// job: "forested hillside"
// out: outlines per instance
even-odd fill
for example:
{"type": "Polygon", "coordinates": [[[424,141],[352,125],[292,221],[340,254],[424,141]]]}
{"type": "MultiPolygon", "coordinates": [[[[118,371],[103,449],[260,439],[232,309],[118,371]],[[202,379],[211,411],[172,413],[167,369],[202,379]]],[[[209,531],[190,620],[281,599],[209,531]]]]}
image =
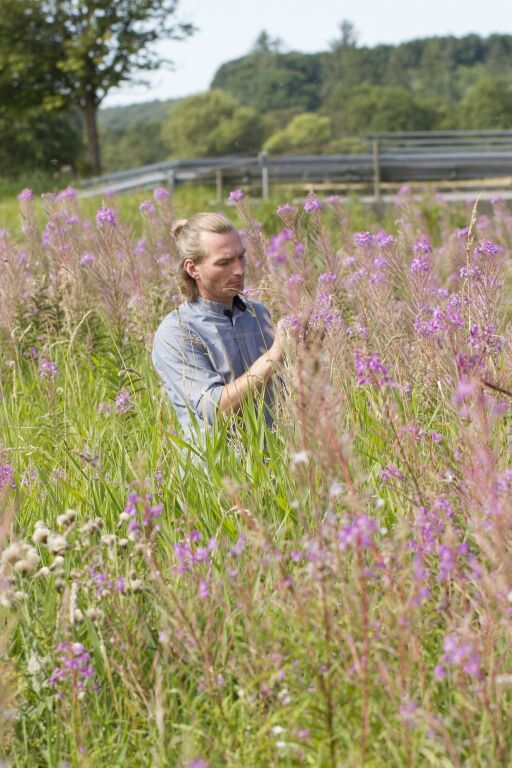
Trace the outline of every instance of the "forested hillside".
{"type": "Polygon", "coordinates": [[[209,92],[176,102],[155,103],[118,111],[115,132],[104,119],[103,128],[106,164],[113,166],[123,165],[123,152],[128,166],[137,157],[141,162],[150,162],[164,156],[194,156],[256,151],[263,147],[272,152],[334,152],[344,150],[346,136],[368,131],[389,130],[475,129],[507,128],[512,126],[512,35],[492,35],[486,38],[473,34],[460,38],[451,37],[418,39],[398,45],[358,46],[351,24],[345,21],[340,27],[339,38],[333,41],[329,50],[315,54],[281,51],[282,45],[262,32],[252,51],[242,58],[223,64],[215,74],[209,92]],[[142,124],[153,140],[140,143],[142,124]],[[139,122],[133,123],[133,114],[139,114],[139,122]]]}
{"type": "MultiPolygon", "coordinates": [[[[499,129],[512,127],[512,35],[424,38],[395,45],[359,46],[351,23],[343,22],[328,51],[311,54],[283,50],[283,45],[263,32],[247,56],[223,64],[217,71],[207,92],[179,100],[149,102],[128,107],[100,110],[99,121],[103,169],[113,171],[170,158],[255,152],[264,148],[273,153],[324,153],[345,151],[347,136],[378,130],[499,129]]],[[[21,170],[38,169],[47,172],[68,164],[80,172],[87,171],[79,116],[67,113],[14,118],[0,115],[0,176],[12,175],[21,170]]]]}

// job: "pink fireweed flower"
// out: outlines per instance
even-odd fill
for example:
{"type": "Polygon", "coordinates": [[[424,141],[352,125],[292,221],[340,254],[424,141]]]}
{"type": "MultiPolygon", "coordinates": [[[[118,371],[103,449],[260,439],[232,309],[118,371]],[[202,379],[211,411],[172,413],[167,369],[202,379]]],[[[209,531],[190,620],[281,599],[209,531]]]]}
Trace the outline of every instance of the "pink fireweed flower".
{"type": "Polygon", "coordinates": [[[90,655],[85,649],[82,643],[61,642],[57,646],[57,653],[59,665],[55,667],[48,681],[51,686],[57,686],[68,681],[73,683],[80,689],[84,688],[94,675],[94,668],[92,664],[90,655]]]}
{"type": "Polygon", "coordinates": [[[291,286],[296,285],[300,285],[304,283],[304,279],[301,275],[297,274],[292,274],[286,281],[286,285],[291,286]]]}
{"type": "Polygon", "coordinates": [[[40,358],[39,363],[39,374],[40,378],[46,379],[53,380],[61,374],[56,364],[44,358],[40,358]]]}
{"type": "Polygon", "coordinates": [[[482,276],[482,272],[479,266],[475,265],[467,265],[460,268],[459,272],[460,278],[465,279],[469,279],[474,278],[472,279],[478,280],[482,276]]]}
{"type": "Polygon", "coordinates": [[[5,464],[7,465],[0,465],[0,489],[7,487],[15,488],[16,486],[14,479],[13,469],[11,465],[5,464]]]}
{"type": "Polygon", "coordinates": [[[25,188],[19,193],[17,197],[18,201],[22,202],[23,201],[29,201],[33,199],[33,193],[31,189],[27,188],[25,188]]]}
{"type": "Polygon", "coordinates": [[[77,191],[73,187],[69,186],[57,193],[56,200],[60,201],[68,199],[75,199],[77,196],[77,191]]]}
{"type": "Polygon", "coordinates": [[[470,380],[466,379],[461,379],[458,384],[457,388],[453,396],[453,403],[456,404],[462,403],[469,399],[474,395],[476,390],[474,384],[470,380]]]}
{"type": "Polygon", "coordinates": [[[330,272],[326,272],[319,275],[318,280],[319,283],[323,284],[336,282],[337,278],[337,277],[336,273],[330,272]]]}
{"type": "Polygon", "coordinates": [[[394,236],[387,233],[383,230],[381,230],[375,235],[374,239],[374,243],[380,248],[385,248],[391,245],[396,244],[396,239],[394,236]]]}
{"type": "Polygon", "coordinates": [[[423,272],[424,273],[428,273],[430,270],[430,263],[428,259],[423,256],[416,256],[411,262],[411,266],[410,268],[412,273],[415,274],[423,272]]]}
{"type": "Polygon", "coordinates": [[[401,481],[405,480],[405,476],[399,468],[392,464],[389,464],[386,468],[379,473],[381,479],[384,480],[395,479],[401,481]]]}
{"type": "Polygon", "coordinates": [[[170,195],[169,191],[163,187],[156,187],[153,193],[153,198],[157,201],[162,201],[167,199],[171,196],[170,195]]]}
{"type": "Polygon", "coordinates": [[[338,547],[342,552],[350,548],[359,549],[365,549],[372,546],[375,534],[379,528],[377,521],[367,515],[364,514],[353,517],[352,519],[344,521],[338,534],[338,547]]]}
{"type": "Polygon", "coordinates": [[[413,253],[416,255],[429,255],[433,250],[431,245],[427,238],[422,236],[413,244],[413,253]]]}
{"type": "Polygon", "coordinates": [[[228,200],[232,202],[238,202],[242,200],[245,196],[245,194],[243,190],[238,188],[233,190],[229,192],[228,200]]]}
{"type": "Polygon", "coordinates": [[[134,252],[136,256],[140,256],[139,257],[144,255],[147,242],[145,238],[141,238],[139,239],[138,239],[136,244],[134,248],[134,252]]]}
{"type": "Polygon", "coordinates": [[[474,254],[483,256],[494,257],[504,252],[504,249],[500,246],[488,240],[483,240],[476,246],[474,250],[474,254]]]}
{"type": "Polygon", "coordinates": [[[96,212],[96,226],[100,229],[111,227],[114,227],[116,224],[116,214],[113,209],[103,206],[96,212]]]}
{"type": "Polygon", "coordinates": [[[370,248],[375,242],[374,237],[370,232],[366,231],[355,232],[353,240],[356,247],[366,248],[370,248]]]}
{"type": "Polygon", "coordinates": [[[393,387],[395,385],[389,375],[388,370],[383,364],[379,354],[370,354],[361,352],[357,350],[354,353],[356,373],[359,387],[366,384],[373,384],[379,386],[386,386],[393,387]]]}
{"type": "Polygon", "coordinates": [[[114,409],[115,413],[121,414],[125,414],[130,411],[134,409],[134,405],[132,397],[128,390],[122,388],[117,395],[115,399],[114,409]]]}
{"type": "Polygon", "coordinates": [[[472,678],[478,680],[482,678],[481,661],[481,655],[474,647],[473,643],[470,638],[465,638],[456,634],[447,634],[444,639],[443,644],[443,652],[439,669],[440,672],[448,666],[459,668],[463,673],[472,678]]]}
{"type": "Polygon", "coordinates": [[[139,208],[140,212],[144,214],[151,215],[153,214],[157,211],[153,202],[149,200],[145,200],[140,203],[139,208]]]}
{"type": "Polygon", "coordinates": [[[303,208],[306,213],[312,213],[321,210],[322,204],[320,200],[316,196],[312,195],[305,200],[303,208]]]}

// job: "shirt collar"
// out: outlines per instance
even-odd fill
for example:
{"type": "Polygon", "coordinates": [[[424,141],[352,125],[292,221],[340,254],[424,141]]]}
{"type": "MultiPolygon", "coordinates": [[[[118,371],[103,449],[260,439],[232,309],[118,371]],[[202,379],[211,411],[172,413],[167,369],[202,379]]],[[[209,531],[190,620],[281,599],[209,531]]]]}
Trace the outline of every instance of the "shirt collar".
{"type": "Polygon", "coordinates": [[[247,308],[245,302],[237,295],[233,298],[232,307],[222,302],[211,301],[199,296],[196,298],[195,303],[205,312],[209,314],[224,315],[225,311],[231,309],[237,309],[242,312],[245,312],[247,308]]]}

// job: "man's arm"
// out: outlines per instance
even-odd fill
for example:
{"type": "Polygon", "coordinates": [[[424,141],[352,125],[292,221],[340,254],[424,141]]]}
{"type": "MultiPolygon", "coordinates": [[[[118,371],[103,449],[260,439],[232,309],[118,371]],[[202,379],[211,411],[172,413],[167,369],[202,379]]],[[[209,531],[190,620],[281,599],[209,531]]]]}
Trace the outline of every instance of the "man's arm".
{"type": "Polygon", "coordinates": [[[257,359],[244,374],[223,387],[218,405],[220,411],[227,413],[238,411],[242,403],[251,392],[257,392],[261,390],[272,376],[275,366],[279,364],[283,357],[286,338],[286,331],[282,319],[277,323],[275,339],[270,349],[257,359]]]}

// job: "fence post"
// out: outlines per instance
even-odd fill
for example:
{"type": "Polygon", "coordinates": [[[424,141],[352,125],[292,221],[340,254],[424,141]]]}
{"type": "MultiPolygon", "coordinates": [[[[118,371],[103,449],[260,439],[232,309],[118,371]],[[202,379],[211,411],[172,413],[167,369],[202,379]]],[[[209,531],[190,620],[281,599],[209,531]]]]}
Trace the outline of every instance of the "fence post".
{"type": "Polygon", "coordinates": [[[379,151],[379,144],[378,139],[373,139],[372,144],[373,170],[373,174],[374,196],[375,202],[380,202],[380,174],[379,151]]]}
{"type": "Polygon", "coordinates": [[[170,168],[167,175],[167,180],[169,191],[171,194],[174,192],[175,186],[175,173],[174,169],[170,168]]]}
{"type": "Polygon", "coordinates": [[[216,183],[216,202],[220,204],[223,200],[223,175],[222,168],[217,168],[215,173],[216,183]]]}
{"type": "Polygon", "coordinates": [[[258,157],[261,170],[262,184],[262,199],[269,199],[269,174],[268,159],[268,155],[266,151],[260,152],[258,157]]]}

